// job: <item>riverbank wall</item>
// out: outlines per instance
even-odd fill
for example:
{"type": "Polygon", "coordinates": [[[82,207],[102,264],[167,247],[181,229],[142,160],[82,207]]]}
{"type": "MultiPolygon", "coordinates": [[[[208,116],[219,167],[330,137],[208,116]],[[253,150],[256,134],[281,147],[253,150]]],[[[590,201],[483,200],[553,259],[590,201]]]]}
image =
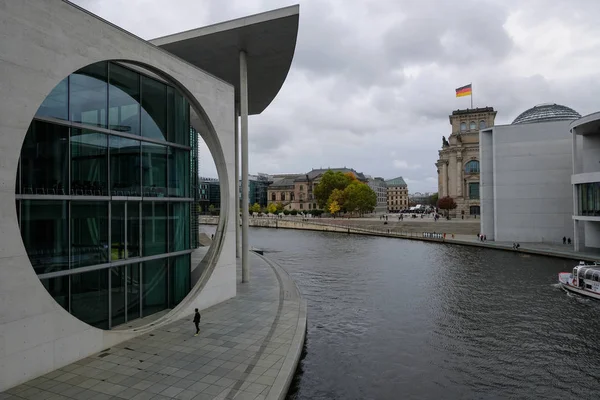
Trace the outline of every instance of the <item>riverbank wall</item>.
{"type": "MultiPolygon", "coordinates": [[[[416,231],[412,229],[399,230],[397,226],[388,229],[386,225],[379,229],[359,227],[361,220],[338,220],[334,222],[311,219],[271,218],[258,218],[254,217],[249,219],[249,226],[274,229],[290,229],[365,235],[410,240],[416,240],[428,242],[486,248],[517,252],[523,254],[530,254],[541,255],[573,260],[592,262],[600,262],[600,253],[592,252],[574,252],[571,246],[554,243],[520,243],[520,249],[514,249],[512,243],[507,242],[481,241],[477,239],[477,235],[455,234],[453,227],[448,225],[442,226],[430,225],[428,231],[416,231]],[[448,229],[447,231],[439,230],[439,228],[448,229]]],[[[216,225],[219,217],[211,216],[204,216],[199,219],[201,224],[216,225]]],[[[461,229],[457,222],[457,230],[461,229]]]]}

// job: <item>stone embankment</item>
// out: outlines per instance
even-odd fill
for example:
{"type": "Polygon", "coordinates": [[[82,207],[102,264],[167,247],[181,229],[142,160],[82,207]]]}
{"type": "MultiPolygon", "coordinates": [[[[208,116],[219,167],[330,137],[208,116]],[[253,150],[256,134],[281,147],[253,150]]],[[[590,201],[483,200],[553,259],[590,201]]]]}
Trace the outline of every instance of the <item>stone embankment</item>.
{"type": "MultiPolygon", "coordinates": [[[[345,219],[312,219],[304,220],[298,217],[278,218],[252,217],[249,221],[249,226],[282,229],[290,229],[357,234],[452,244],[486,248],[517,252],[524,254],[533,254],[593,262],[600,262],[600,253],[588,251],[584,252],[575,252],[572,247],[553,242],[535,243],[520,243],[520,249],[514,249],[511,242],[479,241],[476,236],[479,231],[479,220],[454,220],[448,221],[442,220],[435,222],[430,219],[407,219],[400,221],[388,219],[387,224],[377,218],[345,219]]],[[[199,218],[201,224],[216,225],[219,217],[203,217],[199,218]]]]}

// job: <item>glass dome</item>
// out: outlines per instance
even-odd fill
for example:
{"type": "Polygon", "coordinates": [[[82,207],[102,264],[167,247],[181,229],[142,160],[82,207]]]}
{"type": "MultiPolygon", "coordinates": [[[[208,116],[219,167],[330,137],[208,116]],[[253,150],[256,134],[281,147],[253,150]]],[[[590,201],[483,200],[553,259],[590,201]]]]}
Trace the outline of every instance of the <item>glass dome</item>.
{"type": "Polygon", "coordinates": [[[581,116],[578,112],[568,107],[552,103],[548,103],[535,106],[521,113],[512,123],[513,124],[535,123],[548,121],[569,120],[574,120],[580,118],[581,116]]]}

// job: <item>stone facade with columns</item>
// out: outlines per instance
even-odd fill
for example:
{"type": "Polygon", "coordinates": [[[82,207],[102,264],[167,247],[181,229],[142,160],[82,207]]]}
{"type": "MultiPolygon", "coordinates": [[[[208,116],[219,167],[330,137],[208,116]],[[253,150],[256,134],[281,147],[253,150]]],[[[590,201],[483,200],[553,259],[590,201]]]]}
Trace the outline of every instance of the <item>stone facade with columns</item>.
{"type": "Polygon", "coordinates": [[[438,176],[438,191],[439,197],[451,196],[457,204],[457,208],[451,212],[458,216],[480,215],[479,186],[479,130],[489,127],[494,125],[496,113],[492,107],[479,108],[453,111],[449,118],[452,129],[449,138],[442,137],[442,148],[439,152],[439,158],[436,164],[438,176]]]}

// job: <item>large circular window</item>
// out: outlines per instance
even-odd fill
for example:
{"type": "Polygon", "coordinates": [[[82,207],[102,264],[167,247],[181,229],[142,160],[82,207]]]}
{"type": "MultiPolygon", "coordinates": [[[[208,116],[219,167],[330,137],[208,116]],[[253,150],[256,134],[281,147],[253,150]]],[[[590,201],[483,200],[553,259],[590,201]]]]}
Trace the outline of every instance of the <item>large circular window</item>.
{"type": "Polygon", "coordinates": [[[190,256],[196,236],[190,223],[194,198],[191,187],[197,176],[197,133],[190,128],[190,106],[182,94],[173,86],[150,73],[145,74],[122,63],[100,62],[76,71],[56,86],[40,107],[27,133],[21,152],[16,190],[17,212],[22,238],[33,267],[44,285],[57,302],[79,319],[96,327],[105,329],[173,307],[185,297],[190,289],[190,256]]]}

